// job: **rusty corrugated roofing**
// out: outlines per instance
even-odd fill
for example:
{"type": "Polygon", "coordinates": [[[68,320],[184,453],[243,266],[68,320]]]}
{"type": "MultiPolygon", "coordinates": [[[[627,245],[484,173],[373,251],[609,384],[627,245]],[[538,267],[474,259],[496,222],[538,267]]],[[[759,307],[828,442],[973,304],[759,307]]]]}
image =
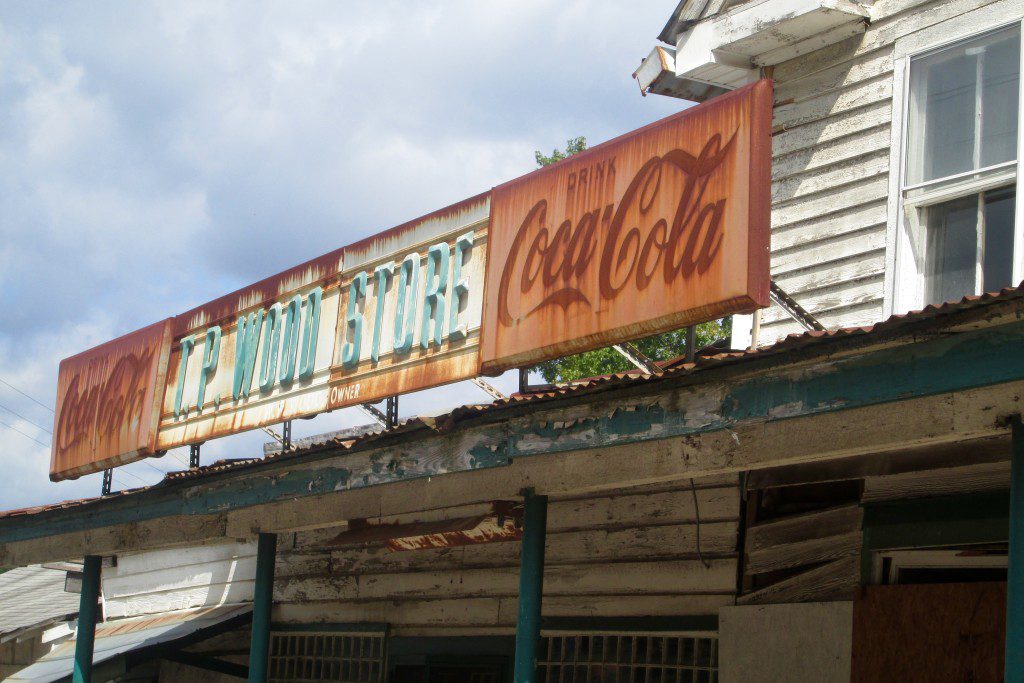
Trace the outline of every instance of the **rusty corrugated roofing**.
{"type": "MultiPolygon", "coordinates": [[[[663,369],[655,374],[633,370],[543,387],[528,393],[516,393],[506,398],[487,403],[461,406],[444,415],[433,417],[415,417],[403,421],[391,429],[367,433],[358,437],[333,439],[311,445],[301,450],[259,458],[221,460],[209,465],[167,474],[161,482],[150,486],[124,490],[105,497],[111,499],[134,495],[174,482],[200,479],[222,472],[256,466],[267,461],[285,457],[289,458],[332,449],[349,450],[370,442],[386,440],[402,434],[421,430],[442,431],[453,428],[457,422],[508,407],[590,393],[596,390],[611,388],[688,375],[704,370],[749,360],[783,355],[830,340],[875,336],[898,331],[905,326],[976,308],[1024,299],[1024,283],[996,292],[970,296],[903,314],[897,314],[872,325],[795,333],[768,346],[750,350],[732,350],[710,355],[698,354],[694,362],[687,362],[683,356],[663,363],[663,369]]],[[[76,507],[102,499],[94,497],[0,512],[0,518],[33,515],[56,509],[76,507]]]]}

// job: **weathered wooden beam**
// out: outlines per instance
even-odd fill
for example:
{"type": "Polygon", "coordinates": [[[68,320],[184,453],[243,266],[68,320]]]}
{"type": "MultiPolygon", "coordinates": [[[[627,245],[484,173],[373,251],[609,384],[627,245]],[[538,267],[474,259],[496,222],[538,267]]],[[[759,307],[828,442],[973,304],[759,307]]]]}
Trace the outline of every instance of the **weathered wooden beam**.
{"type": "MultiPolygon", "coordinates": [[[[267,527],[289,529],[335,524],[344,519],[378,516],[511,497],[529,485],[542,494],[581,492],[879,452],[923,444],[944,443],[1005,433],[1001,418],[1019,410],[1022,395],[1024,322],[996,327],[930,337],[926,342],[877,346],[869,354],[835,345],[836,356],[792,353],[803,362],[779,367],[768,360],[748,364],[740,377],[735,366],[720,374],[710,370],[684,383],[664,381],[627,387],[613,393],[532,406],[518,414],[498,412],[448,432],[421,430],[398,440],[349,452],[327,452],[279,460],[111,500],[0,521],[0,563],[7,564],[11,546],[29,540],[173,517],[228,515],[226,536],[249,537],[267,527]]],[[[165,541],[124,538],[120,547],[155,547],[165,541]]],[[[43,556],[44,561],[68,556],[43,556]]]]}
{"type": "MultiPolygon", "coordinates": [[[[175,525],[198,519],[180,515],[154,524],[135,523],[98,529],[55,535],[2,542],[19,530],[0,528],[0,566],[66,559],[87,554],[94,536],[113,552],[174,545],[187,539],[250,538],[261,531],[281,532],[335,525],[348,519],[394,515],[515,497],[526,486],[548,495],[606,491],[630,485],[652,484],[773,466],[829,460],[1005,434],[1010,430],[1002,416],[1024,409],[1024,381],[992,386],[810,416],[749,424],[688,437],[658,439],[638,448],[631,444],[515,459],[509,466],[471,470],[458,475],[403,479],[387,486],[368,486],[286,498],[204,517],[190,535],[175,531],[175,525]]],[[[247,472],[244,489],[272,489],[282,478],[300,476],[315,492],[329,472],[311,466],[282,473],[247,472]]],[[[219,488],[239,485],[228,481],[218,483],[219,488]]]]}

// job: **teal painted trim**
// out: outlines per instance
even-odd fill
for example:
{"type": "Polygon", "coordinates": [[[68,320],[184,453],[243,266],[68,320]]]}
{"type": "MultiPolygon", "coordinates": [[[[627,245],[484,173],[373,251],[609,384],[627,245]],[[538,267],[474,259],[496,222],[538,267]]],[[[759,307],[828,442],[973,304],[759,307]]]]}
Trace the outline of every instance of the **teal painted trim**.
{"type": "Polygon", "coordinates": [[[515,648],[514,683],[534,683],[536,671],[537,651],[540,638],[546,529],[547,497],[528,492],[525,499],[524,526],[522,543],[515,648]]]}
{"type": "Polygon", "coordinates": [[[718,631],[718,615],[702,615],[655,617],[647,616],[625,617],[546,617],[542,619],[542,630],[551,631],[579,632],[584,631],[647,632],[714,631],[718,631]]]}
{"type": "Polygon", "coordinates": [[[84,557],[84,564],[73,669],[73,683],[91,683],[92,679],[95,629],[99,609],[98,604],[102,558],[94,555],[84,557]]]}
{"type": "Polygon", "coordinates": [[[1004,681],[1024,682],[1024,427],[1019,416],[1015,416],[1012,423],[1011,489],[1009,507],[1009,540],[1007,586],[1007,609],[1004,681]]]}
{"type": "MultiPolygon", "coordinates": [[[[555,425],[558,407],[542,403],[527,407],[531,412],[499,421],[497,411],[493,422],[476,427],[472,439],[464,429],[448,435],[420,431],[368,445],[376,451],[373,472],[349,470],[361,457],[358,452],[304,455],[304,462],[322,461],[316,469],[298,470],[272,461],[237,473],[230,471],[201,480],[164,485],[144,494],[67,509],[0,519],[0,544],[176,515],[214,514],[284,500],[429,476],[446,476],[465,470],[504,466],[514,457],[641,442],[720,430],[742,423],[811,415],[1024,379],[1024,322],[991,329],[974,331],[802,367],[748,379],[722,379],[719,372],[709,369],[706,382],[693,386],[693,392],[708,392],[719,402],[717,411],[702,395],[693,401],[700,416],[688,415],[687,388],[669,394],[672,385],[666,382],[651,385],[649,392],[662,391],[667,398],[659,402],[651,394],[616,401],[622,407],[602,414],[598,401],[592,417],[581,419],[571,426],[555,425]],[[452,444],[442,470],[415,455],[424,442],[452,444]],[[395,458],[380,449],[394,445],[395,458]]],[[[997,405],[992,421],[999,417],[997,405]]]]}
{"type": "MultiPolygon", "coordinates": [[[[815,364],[793,370],[782,370],[738,382],[724,389],[714,409],[705,401],[695,401],[696,417],[687,414],[685,402],[676,410],[672,404],[654,404],[642,401],[606,416],[577,420],[571,426],[551,424],[513,428],[510,450],[511,457],[567,451],[715,431],[748,421],[786,419],[886,403],[1024,379],[1024,355],[1020,351],[1024,338],[1024,323],[1013,323],[996,328],[974,331],[815,364]]],[[[711,387],[697,384],[697,390],[711,387]]]]}
{"type": "Polygon", "coordinates": [[[260,533],[258,539],[253,604],[249,667],[249,682],[262,683],[267,682],[271,617],[277,536],[271,533],[260,533]]]}

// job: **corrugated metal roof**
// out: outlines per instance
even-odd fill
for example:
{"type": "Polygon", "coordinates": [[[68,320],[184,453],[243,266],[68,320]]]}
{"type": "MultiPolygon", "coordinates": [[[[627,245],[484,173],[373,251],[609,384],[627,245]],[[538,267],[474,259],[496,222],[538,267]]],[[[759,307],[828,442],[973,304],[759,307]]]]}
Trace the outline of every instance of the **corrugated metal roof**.
{"type": "MultiPolygon", "coordinates": [[[[201,630],[216,626],[230,619],[248,614],[251,610],[251,604],[241,605],[230,605],[165,613],[158,616],[114,620],[98,624],[96,628],[93,659],[94,665],[131,651],[177,640],[201,630]]],[[[70,676],[72,672],[76,641],[72,639],[61,644],[32,664],[4,680],[11,681],[31,681],[35,683],[44,683],[60,680],[70,676]]]]}
{"type": "Polygon", "coordinates": [[[80,595],[64,592],[66,572],[34,565],[12,569],[0,574],[0,636],[25,628],[49,623],[67,617],[73,617],[78,613],[80,595]]]}
{"type": "MultiPolygon", "coordinates": [[[[284,457],[291,458],[332,449],[348,450],[374,441],[384,441],[399,435],[420,430],[443,431],[453,428],[459,421],[523,404],[563,398],[647,382],[693,375],[705,370],[753,360],[785,355],[802,349],[831,341],[863,337],[868,341],[886,334],[900,332],[911,325],[970,310],[1024,299],[1024,282],[1019,286],[991,293],[965,297],[960,300],[926,307],[920,310],[892,316],[874,325],[831,329],[793,334],[771,345],[751,350],[733,350],[707,355],[700,352],[692,363],[681,357],[662,363],[663,369],[655,374],[634,370],[580,380],[558,385],[548,385],[527,393],[518,393],[490,403],[466,405],[440,416],[410,418],[389,429],[346,438],[336,438],[309,445],[303,449],[261,458],[222,460],[203,467],[170,473],[160,482],[151,486],[122,491],[105,498],[110,499],[133,495],[177,481],[201,479],[221,472],[258,466],[262,463],[284,457]]],[[[0,512],[0,518],[32,515],[55,509],[74,507],[102,500],[97,497],[0,512]]]]}

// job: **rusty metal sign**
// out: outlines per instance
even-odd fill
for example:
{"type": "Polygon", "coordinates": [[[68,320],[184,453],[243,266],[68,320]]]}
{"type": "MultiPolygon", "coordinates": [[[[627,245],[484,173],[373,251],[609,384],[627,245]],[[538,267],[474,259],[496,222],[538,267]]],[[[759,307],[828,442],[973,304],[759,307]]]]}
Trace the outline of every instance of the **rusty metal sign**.
{"type": "Polygon", "coordinates": [[[495,188],[492,193],[490,243],[482,347],[483,372],[491,373],[768,306],[772,86],[770,81],[761,81],[655,123],[495,188]]]}
{"type": "Polygon", "coordinates": [[[343,249],[339,249],[176,317],[167,383],[162,389],[162,405],[157,446],[163,450],[322,412],[328,408],[330,369],[334,351],[340,292],[338,278],[343,266],[343,249]]]}
{"type": "Polygon", "coordinates": [[[494,189],[295,267],[185,313],[61,362],[51,472],[53,480],[75,477],[184,445],[439,385],[650,334],[768,305],[771,83],[762,81],[641,129],[494,189]]]}
{"type": "Polygon", "coordinates": [[[60,402],[51,463],[51,479],[72,478],[173,448],[276,423],[477,376],[490,195],[485,193],[330,253],[160,323],[62,362],[60,374],[60,402]]]}
{"type": "Polygon", "coordinates": [[[172,319],[168,319],[61,361],[58,377],[58,388],[50,471],[51,480],[58,481],[141,459],[155,452],[160,401],[168,364],[172,319]]]}
{"type": "Polygon", "coordinates": [[[339,314],[338,341],[331,373],[330,408],[337,408],[365,402],[376,402],[386,397],[479,376],[479,346],[488,234],[489,194],[484,193],[344,249],[345,271],[341,277],[342,300],[339,314]]]}

